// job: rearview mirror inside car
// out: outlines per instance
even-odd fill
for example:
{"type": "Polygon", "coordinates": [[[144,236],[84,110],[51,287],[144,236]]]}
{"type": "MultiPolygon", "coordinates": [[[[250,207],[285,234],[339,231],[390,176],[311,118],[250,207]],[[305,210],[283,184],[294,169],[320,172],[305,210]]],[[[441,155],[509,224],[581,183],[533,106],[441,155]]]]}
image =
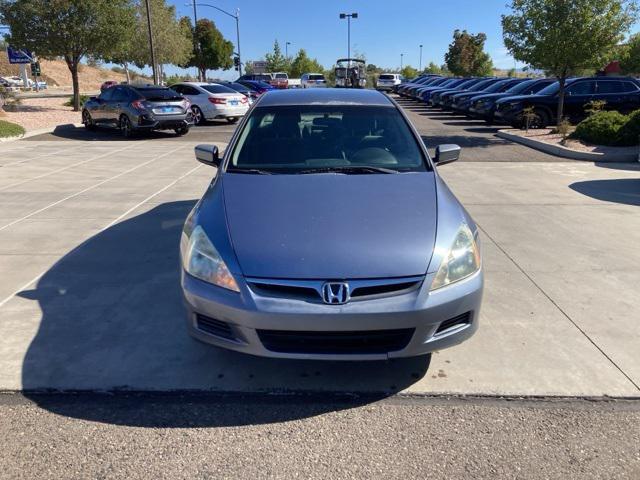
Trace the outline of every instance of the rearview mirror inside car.
{"type": "Polygon", "coordinates": [[[437,166],[453,162],[459,159],[461,151],[461,147],[455,144],[443,144],[436,147],[434,163],[435,162],[437,166]]]}
{"type": "Polygon", "coordinates": [[[204,144],[200,144],[195,147],[195,155],[197,160],[204,164],[210,166],[219,167],[220,161],[218,147],[214,145],[204,144]]]}

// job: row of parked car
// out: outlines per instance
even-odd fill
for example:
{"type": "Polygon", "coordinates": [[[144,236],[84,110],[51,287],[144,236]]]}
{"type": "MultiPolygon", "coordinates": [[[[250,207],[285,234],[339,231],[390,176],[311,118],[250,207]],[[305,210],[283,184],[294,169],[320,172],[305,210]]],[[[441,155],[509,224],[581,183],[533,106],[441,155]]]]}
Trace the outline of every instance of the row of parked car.
{"type": "MultiPolygon", "coordinates": [[[[516,128],[523,128],[528,121],[530,127],[543,128],[556,122],[560,86],[557,80],[550,78],[455,78],[432,75],[424,75],[392,87],[393,91],[403,97],[411,98],[435,107],[465,115],[471,118],[483,119],[490,124],[506,124],[516,128]]],[[[586,117],[589,104],[594,101],[605,101],[605,109],[628,113],[640,108],[640,82],[637,78],[625,77],[598,76],[574,78],[567,80],[564,104],[564,114],[571,122],[576,123],[586,117]]]]}
{"type": "Polygon", "coordinates": [[[211,120],[225,120],[232,124],[246,114],[251,104],[260,96],[270,90],[275,89],[272,85],[259,81],[240,79],[234,82],[182,82],[168,87],[159,85],[137,84],[122,84],[112,81],[105,82],[101,87],[101,94],[86,100],[82,110],[82,121],[86,128],[93,129],[99,126],[115,127],[119,129],[126,138],[137,132],[157,130],[174,130],[177,135],[187,134],[191,126],[211,120]]]}

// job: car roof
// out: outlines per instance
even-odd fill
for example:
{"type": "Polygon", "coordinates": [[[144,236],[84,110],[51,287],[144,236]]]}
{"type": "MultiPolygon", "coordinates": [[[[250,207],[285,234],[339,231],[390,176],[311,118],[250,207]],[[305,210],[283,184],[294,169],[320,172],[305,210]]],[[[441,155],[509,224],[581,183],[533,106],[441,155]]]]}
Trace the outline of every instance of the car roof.
{"type": "Polygon", "coordinates": [[[327,89],[275,90],[269,92],[263,96],[259,103],[260,106],[303,105],[338,105],[389,106],[393,106],[393,104],[385,94],[374,90],[358,89],[349,89],[329,88],[327,89]]]}

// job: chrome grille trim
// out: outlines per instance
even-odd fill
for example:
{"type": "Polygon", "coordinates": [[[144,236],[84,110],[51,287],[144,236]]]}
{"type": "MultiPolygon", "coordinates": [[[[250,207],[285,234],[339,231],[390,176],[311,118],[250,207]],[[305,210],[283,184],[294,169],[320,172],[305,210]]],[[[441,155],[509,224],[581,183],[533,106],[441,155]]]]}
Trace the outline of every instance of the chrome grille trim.
{"type": "MultiPolygon", "coordinates": [[[[246,281],[252,291],[259,296],[296,299],[308,301],[315,303],[324,303],[322,299],[322,286],[328,281],[332,281],[336,279],[317,280],[277,279],[255,278],[247,277],[246,281]]],[[[351,294],[350,303],[355,302],[402,295],[419,289],[425,277],[421,276],[390,278],[338,280],[349,284],[351,294]]]]}

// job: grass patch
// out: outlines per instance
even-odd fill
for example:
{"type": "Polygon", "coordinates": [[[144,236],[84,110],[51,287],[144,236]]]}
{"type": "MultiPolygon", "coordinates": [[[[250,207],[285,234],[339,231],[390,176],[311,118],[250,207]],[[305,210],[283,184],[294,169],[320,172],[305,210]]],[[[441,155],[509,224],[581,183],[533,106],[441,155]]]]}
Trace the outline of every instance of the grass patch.
{"type": "Polygon", "coordinates": [[[22,135],[26,132],[23,127],[17,124],[2,120],[0,120],[0,138],[14,137],[22,135]]]}

